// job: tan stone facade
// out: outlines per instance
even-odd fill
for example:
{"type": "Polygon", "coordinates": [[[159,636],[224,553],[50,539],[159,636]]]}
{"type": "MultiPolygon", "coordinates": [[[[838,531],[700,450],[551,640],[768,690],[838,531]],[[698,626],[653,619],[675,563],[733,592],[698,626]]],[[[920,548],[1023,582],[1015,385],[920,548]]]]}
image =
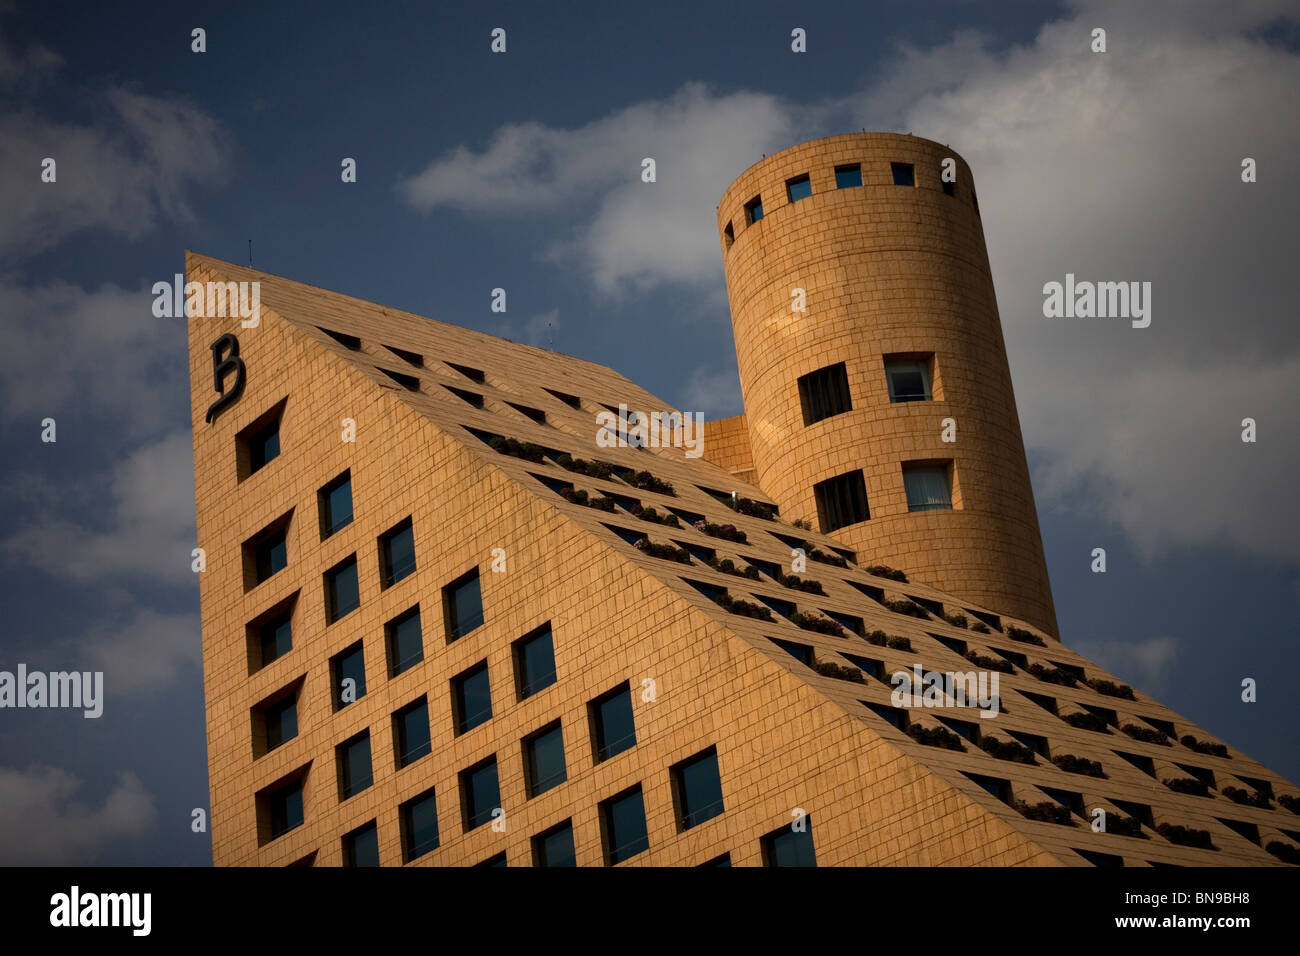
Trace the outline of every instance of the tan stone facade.
{"type": "Polygon", "coordinates": [[[840,540],[886,564],[908,569],[934,586],[1014,614],[1055,636],[1057,626],[988,261],[970,171],[962,158],[943,145],[903,134],[862,133],[821,139],[781,151],[746,170],[724,193],[718,215],[743,395],[757,483],[791,517],[819,520],[814,484],[861,469],[870,519],[835,529],[840,540]],[[798,378],[842,361],[846,366],[852,410],[805,425],[798,378]],[[943,464],[949,473],[953,509],[909,514],[902,468],[907,462],[943,464]],[[891,357],[928,363],[933,401],[891,402],[884,360],[891,357]],[[836,168],[860,169],[861,185],[837,189],[836,168]],[[790,201],[788,183],[809,176],[812,195],[790,201]],[[944,193],[940,164],[950,157],[955,173],[951,196],[944,193]],[[752,224],[745,205],[760,197],[763,217],[752,224]],[[895,185],[894,165],[906,166],[913,185],[895,185]],[[804,290],[806,312],[795,311],[795,289],[804,290]],[[944,441],[944,423],[950,418],[956,441],[944,441]]]}
{"type": "Polygon", "coordinates": [[[771,500],[746,480],[745,417],[706,428],[706,452],[724,467],[671,448],[600,447],[595,416],[608,406],[655,411],[669,406],[609,369],[189,253],[187,280],[261,283],[258,327],[206,313],[189,318],[198,535],[208,563],[200,578],[214,861],[219,865],[343,865],[352,835],[373,829],[381,865],[537,864],[539,837],[568,822],[577,865],[763,865],[781,857],[768,838],[798,822],[820,865],[1272,864],[1268,843],[1293,844],[1300,820],[1276,801],[1298,789],[1234,748],[1203,754],[1177,738],[1215,739],[1143,694],[1113,697],[1115,679],[1008,609],[953,596],[907,565],[907,582],[865,572],[882,554],[788,522],[735,511],[727,497],[771,500]],[[997,717],[951,707],[892,710],[890,675],[899,670],[989,671],[1001,666],[997,717]],[[213,343],[227,332],[237,337],[245,387],[214,419],[213,343]],[[626,686],[636,740],[610,756],[592,703],[626,686]],[[452,683],[486,662],[492,715],[462,733],[452,683]],[[559,722],[564,780],[540,792],[528,754],[534,734],[559,722]],[[722,803],[700,820],[681,763],[714,752],[722,803]],[[529,687],[519,641],[550,625],[555,679],[529,687]],[[627,825],[601,808],[639,787],[645,834],[624,862],[616,858],[627,825]],[[480,583],[482,624],[463,626],[448,611],[447,588],[475,570],[480,583]],[[358,606],[330,622],[328,575],[355,556],[358,606]],[[424,700],[429,740],[399,767],[398,715],[424,700]],[[406,805],[431,792],[436,804],[436,848],[414,845],[406,805]],[[364,694],[341,707],[338,656],[359,644],[364,656],[364,694]],[[385,563],[382,541],[410,519],[415,570],[400,577],[385,563]],[[398,671],[393,624],[418,607],[420,659],[398,671]],[[321,492],[349,473],[352,522],[330,531],[321,492]],[[255,470],[251,436],[279,409],[278,453],[255,470]],[[288,610],[290,638],[265,660],[259,625],[288,610]],[[494,760],[499,793],[487,808],[466,780],[494,760]],[[359,781],[339,748],[368,734],[370,769],[359,781]],[[1205,832],[1214,849],[1182,845],[1156,832],[1165,823],[1205,832]],[[293,731],[272,739],[268,714],[292,700],[293,731]],[[1065,823],[1027,818],[1022,809],[1065,801],[1065,823]],[[1160,780],[1207,776],[1206,796],[1174,791],[1160,780]],[[724,609],[721,590],[767,610],[766,619],[724,609]],[[1053,758],[1096,761],[1102,777],[1066,771],[1053,758]],[[584,474],[560,453],[614,466],[584,474]],[[283,530],[283,551],[263,568],[264,546],[283,530]],[[1110,832],[1091,831],[1094,810],[1108,812],[1110,832]],[[1018,741],[1032,763],[1004,758],[1018,741]],[[933,745],[946,728],[960,750],[933,745]],[[1264,806],[1236,803],[1233,788],[1264,806]],[[1130,817],[1139,836],[1116,833],[1130,817]]]}

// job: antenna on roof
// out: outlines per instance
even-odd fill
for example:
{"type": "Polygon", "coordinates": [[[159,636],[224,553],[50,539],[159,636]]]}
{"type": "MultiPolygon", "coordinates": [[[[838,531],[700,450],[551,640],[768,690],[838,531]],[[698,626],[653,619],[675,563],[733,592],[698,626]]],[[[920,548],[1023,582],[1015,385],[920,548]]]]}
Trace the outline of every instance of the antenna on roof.
{"type": "Polygon", "coordinates": [[[548,329],[548,349],[554,351],[553,332],[552,322],[548,319],[547,327],[548,329]]]}
{"type": "Polygon", "coordinates": [[[251,268],[253,264],[252,249],[252,242],[251,237],[248,241],[249,247],[249,264],[251,268]]]}

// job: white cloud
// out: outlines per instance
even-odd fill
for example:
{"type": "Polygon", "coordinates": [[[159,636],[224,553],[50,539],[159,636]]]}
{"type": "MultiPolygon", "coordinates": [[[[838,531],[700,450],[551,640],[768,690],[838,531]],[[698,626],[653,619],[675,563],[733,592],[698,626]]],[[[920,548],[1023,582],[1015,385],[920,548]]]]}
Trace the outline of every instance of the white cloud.
{"type": "Polygon", "coordinates": [[[1171,636],[1159,636],[1131,643],[1104,640],[1100,641],[1082,640],[1075,642],[1075,649],[1082,655],[1096,661],[1108,670],[1126,681],[1131,681],[1141,687],[1149,689],[1163,686],[1177,655],[1178,640],[1171,636]]]}
{"type": "MultiPolygon", "coordinates": [[[[194,218],[185,197],[191,185],[221,182],[225,175],[230,151],[229,139],[216,119],[182,99],[112,89],[103,94],[86,94],[94,119],[84,124],[50,121],[22,108],[0,114],[0,167],[14,172],[0,179],[0,207],[6,211],[0,222],[0,258],[20,258],[51,247],[74,233],[98,227],[134,240],[148,232],[161,217],[184,221],[194,218]],[[57,178],[54,183],[41,182],[42,162],[47,157],[56,161],[57,178]]],[[[27,60],[0,57],[0,82],[8,69],[20,69],[27,60]]],[[[45,56],[38,50],[29,52],[27,58],[45,56]]]]}
{"type": "Polygon", "coordinates": [[[710,366],[702,366],[694,369],[685,388],[681,411],[686,412],[702,412],[707,420],[733,416],[741,413],[743,409],[739,400],[739,380],[734,367],[721,368],[710,366]]]}
{"type": "MultiPolygon", "coordinates": [[[[0,543],[0,551],[11,561],[20,561],[67,579],[83,583],[132,576],[178,585],[193,585],[196,577],[190,568],[190,552],[196,545],[191,438],[187,429],[135,450],[115,467],[103,495],[108,521],[105,527],[89,528],[70,518],[60,516],[48,505],[38,511],[31,522],[0,543]]],[[[91,481],[90,489],[101,489],[104,483],[91,481]]]]}
{"type": "Polygon", "coordinates": [[[510,319],[504,319],[500,321],[494,334],[514,341],[533,346],[555,350],[555,336],[561,328],[558,309],[552,309],[546,312],[534,315],[521,322],[510,319]]]}
{"type": "Polygon", "coordinates": [[[502,126],[480,153],[462,145],[399,184],[400,191],[418,210],[447,207],[473,212],[505,213],[532,211],[539,215],[562,215],[566,225],[577,221],[576,234],[549,247],[550,259],[573,263],[605,294],[645,288],[663,281],[716,281],[721,271],[713,209],[729,181],[762,154],[793,143],[813,124],[816,110],[799,115],[770,95],[744,92],[718,96],[700,84],[689,84],[668,100],[635,104],[580,128],[566,131],[533,123],[502,126]],[[642,159],[656,159],[656,183],[641,182],[642,159]]]}
{"type": "Polygon", "coordinates": [[[105,691],[111,701],[125,701],[124,694],[163,687],[189,670],[197,675],[201,662],[201,633],[198,615],[191,613],[167,614],[141,608],[118,626],[95,631],[79,641],[80,650],[89,659],[83,668],[105,673],[105,691]]]}
{"type": "Polygon", "coordinates": [[[142,835],[157,823],[153,799],[133,773],[122,773],[100,807],[92,808],[74,798],[82,782],[66,770],[47,766],[35,766],[25,770],[0,768],[0,845],[0,864],[7,866],[63,866],[93,864],[103,847],[112,840],[142,835]]]}

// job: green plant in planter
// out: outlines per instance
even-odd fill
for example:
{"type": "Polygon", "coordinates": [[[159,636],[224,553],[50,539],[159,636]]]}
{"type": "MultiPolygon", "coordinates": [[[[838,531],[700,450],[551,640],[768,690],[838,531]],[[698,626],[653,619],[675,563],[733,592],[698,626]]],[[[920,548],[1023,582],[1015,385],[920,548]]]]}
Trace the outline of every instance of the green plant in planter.
{"type": "Polygon", "coordinates": [[[605,462],[591,461],[581,458],[576,458],[566,453],[558,456],[555,460],[556,464],[567,470],[604,480],[608,480],[613,474],[613,466],[605,462]]]}
{"type": "Polygon", "coordinates": [[[695,522],[693,526],[696,530],[707,535],[729,541],[745,544],[747,540],[745,532],[736,529],[734,525],[728,524],[719,525],[705,520],[695,522]]]}
{"type": "Polygon", "coordinates": [[[1172,746],[1172,742],[1168,736],[1163,733],[1152,728],[1143,727],[1130,723],[1126,723],[1121,727],[1122,731],[1134,739],[1163,746],[1172,746]]]}
{"type": "Polygon", "coordinates": [[[1147,835],[1143,832],[1141,821],[1136,818],[1107,813],[1104,832],[1109,834],[1148,839],[1147,835]]]}
{"type": "Polygon", "coordinates": [[[979,654],[973,650],[966,652],[965,659],[985,670],[993,670],[1005,673],[1014,673],[1014,666],[1008,661],[979,654]]]}
{"type": "Polygon", "coordinates": [[[1201,741],[1191,735],[1184,735],[1179,739],[1182,745],[1199,753],[1221,757],[1228,758],[1229,754],[1225,745],[1201,741]]]}
{"type": "Polygon", "coordinates": [[[858,683],[866,683],[865,678],[861,672],[855,668],[839,665],[832,661],[815,661],[814,670],[821,675],[858,683]]]}
{"type": "Polygon", "coordinates": [[[960,628],[968,628],[968,620],[964,614],[957,612],[953,613],[947,613],[943,615],[944,620],[952,626],[960,628]]]}
{"type": "Polygon", "coordinates": [[[1294,865],[1300,865],[1300,850],[1290,844],[1275,840],[1269,842],[1265,848],[1267,852],[1286,863],[1294,865]]]}
{"type": "Polygon", "coordinates": [[[1276,797],[1278,804],[1294,814],[1300,815],[1300,798],[1290,794],[1282,794],[1276,797]]]}
{"type": "Polygon", "coordinates": [[[735,599],[728,592],[723,591],[716,600],[718,604],[731,613],[743,616],[769,621],[773,620],[771,610],[764,606],[741,599],[735,599]]]}
{"type": "Polygon", "coordinates": [[[980,745],[981,749],[998,759],[1018,762],[1031,765],[1036,763],[1034,751],[1016,742],[1005,742],[992,737],[985,736],[981,740],[980,745]]]}
{"type": "Polygon", "coordinates": [[[1118,684],[1108,680],[1093,678],[1086,681],[1089,687],[1100,694],[1130,700],[1137,700],[1133,690],[1128,684],[1118,684]]]}
{"type": "Polygon", "coordinates": [[[815,561],[841,568],[846,568],[848,564],[847,560],[838,554],[824,552],[806,542],[805,541],[804,546],[805,552],[809,558],[815,561]]]}
{"type": "Polygon", "coordinates": [[[812,531],[812,526],[810,519],[801,518],[791,522],[792,526],[798,529],[812,531]]]}
{"type": "Polygon", "coordinates": [[[1203,797],[1209,797],[1209,789],[1207,784],[1194,778],[1186,777],[1182,778],[1171,778],[1161,779],[1164,785],[1175,792],[1203,797]]]}
{"type": "Polygon", "coordinates": [[[928,619],[928,615],[926,611],[915,603],[907,599],[891,600],[888,599],[883,602],[883,606],[893,612],[923,619],[928,619]]]}
{"type": "Polygon", "coordinates": [[[887,646],[891,649],[900,650],[909,652],[914,651],[909,637],[892,635],[887,638],[887,646]]]}
{"type": "Polygon", "coordinates": [[[791,622],[804,629],[840,637],[846,636],[845,628],[837,622],[818,616],[796,611],[790,618],[791,622]]]}
{"type": "Polygon", "coordinates": [[[669,513],[661,516],[654,507],[643,507],[638,503],[631,508],[631,513],[639,519],[658,524],[675,528],[680,527],[680,522],[676,515],[669,513]]]}
{"type": "Polygon", "coordinates": [[[776,513],[772,506],[746,497],[739,497],[732,499],[727,499],[722,503],[741,514],[766,520],[773,520],[776,513]]]}
{"type": "Polygon", "coordinates": [[[1232,786],[1225,786],[1220,792],[1235,803],[1268,809],[1272,808],[1268,794],[1260,792],[1255,792],[1232,786]]]}
{"type": "Polygon", "coordinates": [[[804,580],[794,575],[790,575],[782,573],[777,578],[778,582],[785,587],[811,593],[823,595],[825,594],[824,590],[820,582],[813,580],[804,580]]]}
{"type": "Polygon", "coordinates": [[[884,565],[872,565],[865,568],[866,573],[876,576],[906,583],[908,580],[907,575],[903,572],[884,565]]]}
{"type": "Polygon", "coordinates": [[[1028,673],[1042,681],[1068,687],[1076,687],[1076,679],[1068,673],[1062,670],[1054,668],[1047,668],[1040,664],[1034,663],[1029,666],[1028,673]]]}
{"type": "Polygon", "coordinates": [[[1030,805],[1022,800],[1016,800],[1016,809],[1028,819],[1068,826],[1074,826],[1071,809],[1052,801],[1046,801],[1030,805]]]}
{"type": "Polygon", "coordinates": [[[1009,626],[1006,630],[1006,635],[1017,642],[1032,644],[1038,646],[1047,647],[1046,642],[1040,637],[1027,630],[1013,626],[1009,626]]]}
{"type": "Polygon", "coordinates": [[[1107,777],[1100,762],[1080,757],[1070,754],[1061,754],[1052,758],[1052,762],[1059,768],[1066,772],[1101,778],[1107,777]]]}
{"type": "Polygon", "coordinates": [[[635,547],[651,556],[665,560],[671,560],[687,564],[691,564],[689,552],[671,545],[659,544],[651,542],[646,538],[641,538],[636,542],[635,547]]]}
{"type": "Polygon", "coordinates": [[[1167,823],[1161,823],[1156,828],[1156,832],[1171,842],[1180,845],[1209,849],[1218,849],[1213,844],[1211,836],[1208,831],[1167,823]]]}
{"type": "Polygon", "coordinates": [[[675,496],[675,490],[672,484],[666,480],[660,479],[648,471],[642,470],[633,474],[629,479],[629,483],[636,488],[666,495],[675,496]]]}
{"type": "Polygon", "coordinates": [[[1063,715],[1062,719],[1076,728],[1085,729],[1100,733],[1109,733],[1107,721],[1103,718],[1089,712],[1084,711],[1063,715]]]}
{"type": "Polygon", "coordinates": [[[974,632],[982,634],[986,634],[991,633],[990,628],[982,622],[978,621],[971,625],[970,629],[974,632]]]}
{"type": "Polygon", "coordinates": [[[961,738],[956,734],[943,727],[928,728],[918,724],[909,724],[906,733],[922,745],[954,750],[965,750],[961,738]]]}
{"type": "Polygon", "coordinates": [[[500,453],[525,460],[536,462],[544,461],[546,450],[543,446],[500,436],[496,436],[489,440],[489,446],[500,453]]]}

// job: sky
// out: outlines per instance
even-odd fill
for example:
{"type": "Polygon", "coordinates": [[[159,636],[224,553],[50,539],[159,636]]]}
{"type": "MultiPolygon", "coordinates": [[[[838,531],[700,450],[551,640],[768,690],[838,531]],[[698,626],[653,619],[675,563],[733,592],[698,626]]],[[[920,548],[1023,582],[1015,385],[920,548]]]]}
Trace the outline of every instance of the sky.
{"type": "Polygon", "coordinates": [[[275,274],[609,365],[677,408],[720,418],[742,411],[714,210],[727,184],[761,156],[811,138],[862,129],[908,132],[949,144],[969,162],[976,186],[1064,642],[1293,781],[1300,780],[1300,708],[1290,687],[1300,666],[1300,452],[1300,331],[1291,284],[1300,255],[1293,159],[1300,154],[1300,18],[1292,2],[966,2],[744,3],[675,4],[286,4],[0,4],[0,670],[104,670],[104,713],[0,709],[0,864],[210,865],[208,834],[192,832],[193,811],[208,806],[197,581],[189,566],[196,531],[184,320],[154,318],[150,287],[182,270],[185,249],[246,264],[275,274]],[[1070,273],[1082,279],[1151,282],[1151,325],[1141,330],[1122,320],[1045,318],[1042,287],[1070,273]],[[641,158],[656,158],[657,183],[641,183],[641,158]],[[491,312],[491,290],[508,289],[508,312],[491,312]],[[1240,700],[1245,677],[1258,681],[1257,702],[1240,700]],[[506,52],[491,53],[491,30],[506,30],[506,52]],[[1107,549],[1107,573],[1090,570],[1096,547],[1107,549]],[[342,182],[342,159],[356,159],[357,182],[342,182]],[[807,52],[791,51],[793,28],[806,30],[807,52]],[[1257,441],[1241,441],[1243,418],[1256,420],[1257,441]],[[44,158],[56,159],[56,182],[41,182],[44,158]],[[1091,51],[1093,29],[1106,30],[1106,52],[1091,51]],[[1256,182],[1242,182],[1243,159],[1255,159],[1256,182]],[[193,29],[205,30],[206,52],[192,51],[193,29]],[[42,441],[44,419],[55,419],[57,441],[42,441]]]}

